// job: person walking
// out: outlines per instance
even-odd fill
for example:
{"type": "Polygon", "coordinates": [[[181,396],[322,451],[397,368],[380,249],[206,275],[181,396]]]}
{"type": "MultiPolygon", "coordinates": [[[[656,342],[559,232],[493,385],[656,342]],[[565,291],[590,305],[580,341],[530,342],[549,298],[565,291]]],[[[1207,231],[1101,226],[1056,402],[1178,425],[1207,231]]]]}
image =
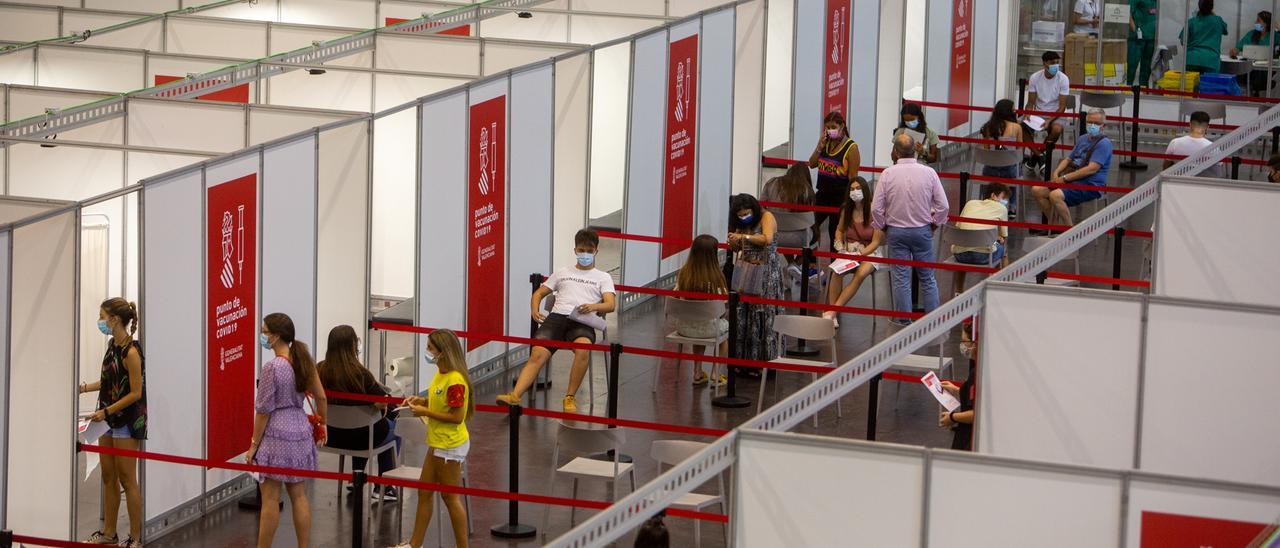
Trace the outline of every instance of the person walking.
{"type": "MultiPolygon", "coordinates": [[[[910,135],[904,134],[894,138],[892,156],[894,164],[883,171],[872,205],[872,227],[885,232],[890,258],[934,263],[933,229],[947,222],[950,207],[937,173],[931,168],[917,162],[915,142],[910,135]]],[[[911,275],[913,266],[891,265],[894,306],[899,311],[910,312],[912,307],[911,275]]],[[[940,301],[933,268],[918,268],[923,305],[926,312],[936,309],[940,301]]],[[[898,325],[908,325],[911,321],[893,317],[890,321],[898,325]]]]}

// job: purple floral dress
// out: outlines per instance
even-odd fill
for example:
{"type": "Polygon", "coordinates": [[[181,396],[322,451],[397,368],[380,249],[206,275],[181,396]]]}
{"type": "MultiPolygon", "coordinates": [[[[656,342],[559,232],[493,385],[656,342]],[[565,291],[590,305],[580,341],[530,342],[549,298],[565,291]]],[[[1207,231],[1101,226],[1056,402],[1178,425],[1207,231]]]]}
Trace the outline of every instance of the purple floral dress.
{"type": "MultiPolygon", "coordinates": [[[[254,409],[259,413],[270,415],[254,463],[267,466],[313,470],[317,469],[317,454],[311,426],[303,409],[305,394],[295,390],[294,373],[291,364],[285,358],[277,356],[262,367],[258,384],[254,409]]],[[[306,480],[302,477],[272,474],[262,474],[262,478],[275,480],[287,483],[296,483],[306,480]]]]}

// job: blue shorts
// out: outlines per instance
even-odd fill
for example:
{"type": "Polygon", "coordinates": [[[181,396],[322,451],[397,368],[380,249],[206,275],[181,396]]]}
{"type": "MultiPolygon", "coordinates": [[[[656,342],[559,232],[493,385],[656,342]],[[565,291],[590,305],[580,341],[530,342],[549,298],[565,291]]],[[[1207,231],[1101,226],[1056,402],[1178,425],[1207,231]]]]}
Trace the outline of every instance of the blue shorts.
{"type": "Polygon", "coordinates": [[[128,425],[116,428],[110,428],[108,433],[112,439],[130,439],[133,437],[128,425]]]}
{"type": "Polygon", "coordinates": [[[1101,192],[1095,191],[1088,191],[1073,189],[1061,189],[1064,197],[1065,204],[1069,207],[1073,207],[1089,201],[1096,200],[1102,196],[1101,192]]]}
{"type": "Polygon", "coordinates": [[[967,264],[985,266],[989,264],[999,264],[1005,255],[1005,246],[997,242],[994,256],[989,258],[992,254],[974,251],[965,251],[955,254],[955,258],[957,262],[967,264]]]}

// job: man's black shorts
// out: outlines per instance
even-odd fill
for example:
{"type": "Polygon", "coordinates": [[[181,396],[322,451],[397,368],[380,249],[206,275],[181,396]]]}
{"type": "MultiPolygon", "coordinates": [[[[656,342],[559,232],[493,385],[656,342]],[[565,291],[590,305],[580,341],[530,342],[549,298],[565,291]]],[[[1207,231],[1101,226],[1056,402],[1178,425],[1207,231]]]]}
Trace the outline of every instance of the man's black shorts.
{"type": "MultiPolygon", "coordinates": [[[[553,313],[548,315],[535,333],[534,338],[536,339],[572,342],[580,338],[586,338],[593,344],[596,340],[596,333],[595,329],[571,319],[566,315],[553,313]]],[[[553,355],[558,348],[553,347],[546,347],[553,355]]]]}

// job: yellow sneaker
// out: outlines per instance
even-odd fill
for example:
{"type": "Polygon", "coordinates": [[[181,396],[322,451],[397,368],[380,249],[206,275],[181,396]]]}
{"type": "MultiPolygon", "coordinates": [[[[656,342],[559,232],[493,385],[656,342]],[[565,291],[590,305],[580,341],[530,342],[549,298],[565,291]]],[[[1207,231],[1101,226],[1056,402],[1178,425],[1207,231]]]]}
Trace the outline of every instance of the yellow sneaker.
{"type": "Polygon", "coordinates": [[[567,413],[577,413],[576,399],[574,395],[568,395],[564,397],[562,403],[563,411],[567,413]]]}
{"type": "Polygon", "coordinates": [[[500,394],[496,398],[498,404],[509,406],[520,406],[522,402],[520,397],[516,396],[514,393],[500,394]]]}

